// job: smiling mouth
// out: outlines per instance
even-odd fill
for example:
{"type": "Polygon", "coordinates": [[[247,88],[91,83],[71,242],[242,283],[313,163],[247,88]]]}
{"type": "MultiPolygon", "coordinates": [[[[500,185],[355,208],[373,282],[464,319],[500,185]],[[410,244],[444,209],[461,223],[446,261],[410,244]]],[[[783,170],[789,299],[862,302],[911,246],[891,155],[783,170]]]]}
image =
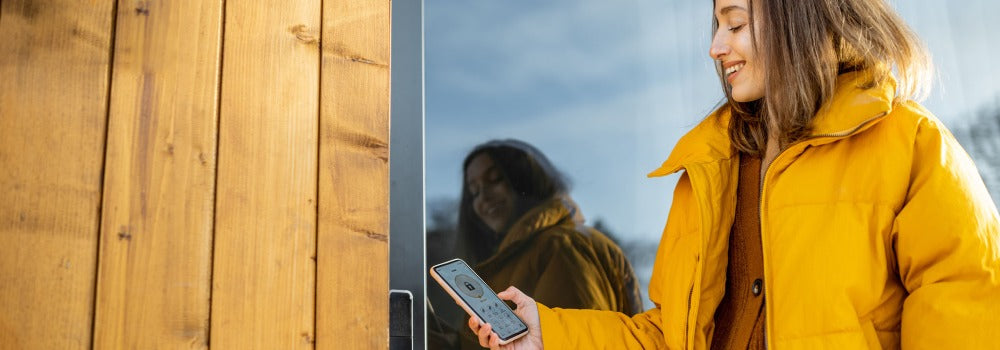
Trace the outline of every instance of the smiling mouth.
{"type": "Polygon", "coordinates": [[[725,69],[725,74],[727,78],[727,79],[731,79],[735,74],[745,66],[745,63],[740,63],[725,69]]]}
{"type": "Polygon", "coordinates": [[[480,219],[488,226],[495,230],[501,230],[503,225],[506,220],[506,215],[501,214],[503,211],[503,204],[497,204],[490,206],[486,206],[483,210],[482,214],[480,215],[480,219]]]}
{"type": "Polygon", "coordinates": [[[499,210],[501,206],[500,204],[493,204],[495,205],[490,205],[485,208],[484,213],[485,214],[489,216],[494,216],[499,210]]]}

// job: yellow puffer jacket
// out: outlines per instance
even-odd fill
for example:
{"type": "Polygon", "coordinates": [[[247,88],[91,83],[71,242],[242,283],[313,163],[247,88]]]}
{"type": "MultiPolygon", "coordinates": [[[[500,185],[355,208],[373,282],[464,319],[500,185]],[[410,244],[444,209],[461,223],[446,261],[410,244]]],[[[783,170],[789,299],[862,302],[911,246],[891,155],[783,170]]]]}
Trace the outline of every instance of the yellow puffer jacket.
{"type": "MultiPolygon", "coordinates": [[[[1000,349],[1000,218],[973,163],[940,121],[914,102],[893,103],[894,81],[866,91],[857,87],[860,72],[841,75],[834,98],[814,118],[812,135],[781,152],[766,171],[760,200],[761,228],[765,270],[766,343],[772,349],[819,349],[897,348],[916,349],[1000,349]]],[[[554,309],[538,304],[545,349],[613,349],[640,348],[709,349],[714,327],[714,314],[724,294],[729,233],[734,217],[739,160],[727,137],[728,114],[715,113],[681,139],[666,162],[649,176],[662,176],[683,170],[659,247],[649,292],[656,308],[633,317],[610,312],[554,309]]]]}
{"type": "MultiPolygon", "coordinates": [[[[607,310],[633,315],[641,311],[641,302],[637,280],[630,264],[619,247],[604,234],[584,224],[584,217],[569,195],[557,195],[534,207],[519,218],[508,231],[495,254],[488,259],[476,265],[474,269],[494,291],[501,291],[510,286],[516,286],[542,303],[565,308],[607,310]]],[[[473,333],[462,327],[459,340],[461,349],[481,349],[473,333]]]]}
{"type": "Polygon", "coordinates": [[[617,311],[632,315],[642,310],[637,282],[632,267],[619,247],[601,232],[584,224],[584,218],[577,206],[567,195],[558,195],[530,209],[508,231],[495,254],[483,262],[476,264],[475,269],[496,292],[511,286],[516,286],[539,301],[553,306],[617,311]]]}

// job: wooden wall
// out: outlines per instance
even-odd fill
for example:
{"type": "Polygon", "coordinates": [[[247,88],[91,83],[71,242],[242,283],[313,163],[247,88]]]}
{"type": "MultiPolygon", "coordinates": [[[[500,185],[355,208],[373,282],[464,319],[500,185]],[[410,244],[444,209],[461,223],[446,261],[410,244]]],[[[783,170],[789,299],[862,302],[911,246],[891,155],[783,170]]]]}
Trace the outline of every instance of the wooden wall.
{"type": "Polygon", "coordinates": [[[175,0],[1,0],[0,5],[0,349],[143,349],[166,348],[269,349],[375,349],[388,347],[388,186],[390,1],[326,0],[189,1],[175,0]]]}

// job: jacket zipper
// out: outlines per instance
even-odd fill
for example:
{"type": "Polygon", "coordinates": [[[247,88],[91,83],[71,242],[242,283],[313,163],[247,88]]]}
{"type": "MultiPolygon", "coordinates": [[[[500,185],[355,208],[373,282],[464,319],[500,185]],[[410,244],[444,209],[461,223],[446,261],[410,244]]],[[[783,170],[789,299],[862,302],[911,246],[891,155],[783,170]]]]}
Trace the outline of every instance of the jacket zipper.
{"type": "MultiPolygon", "coordinates": [[[[698,252],[695,258],[694,272],[692,271],[691,279],[687,301],[685,320],[683,348],[688,350],[690,346],[690,327],[692,311],[692,303],[694,290],[698,276],[698,271],[700,270],[700,266],[703,262],[700,258],[702,251],[702,241],[704,232],[700,232],[698,239],[698,252]]],[[[697,177],[697,184],[703,184],[701,176],[697,170],[693,171],[689,168],[685,167],[689,174],[692,187],[695,187],[697,177]]],[[[696,201],[704,201],[698,198],[701,194],[701,191],[693,191],[696,201]]],[[[706,214],[699,210],[699,221],[703,221],[703,216],[706,214]]]]}
{"type": "MultiPolygon", "coordinates": [[[[759,194],[758,211],[760,223],[760,229],[763,259],[764,265],[764,290],[767,291],[771,284],[768,278],[768,263],[766,245],[767,240],[764,239],[765,232],[764,227],[764,202],[764,190],[771,165],[777,162],[783,154],[791,148],[809,140],[826,137],[846,137],[856,132],[863,127],[876,120],[885,116],[889,112],[883,112],[879,114],[867,119],[850,129],[832,133],[812,135],[779,152],[775,159],[770,162],[764,170],[764,174],[761,180],[759,194]]],[[[764,292],[765,302],[765,322],[764,345],[765,349],[770,348],[767,335],[771,332],[771,313],[767,311],[769,303],[766,302],[766,292],[764,292]]],[[[689,297],[689,309],[690,307],[690,295],[689,297]]]]}
{"type": "Polygon", "coordinates": [[[691,301],[694,289],[694,281],[692,281],[689,290],[687,301],[687,312],[685,316],[684,347],[682,348],[688,349],[689,341],[689,330],[691,307],[691,301]]]}
{"type": "Polygon", "coordinates": [[[866,125],[873,121],[885,116],[889,112],[883,112],[863,121],[853,128],[839,132],[823,134],[812,135],[802,141],[818,138],[825,137],[842,137],[850,135],[854,133],[866,125]]]}

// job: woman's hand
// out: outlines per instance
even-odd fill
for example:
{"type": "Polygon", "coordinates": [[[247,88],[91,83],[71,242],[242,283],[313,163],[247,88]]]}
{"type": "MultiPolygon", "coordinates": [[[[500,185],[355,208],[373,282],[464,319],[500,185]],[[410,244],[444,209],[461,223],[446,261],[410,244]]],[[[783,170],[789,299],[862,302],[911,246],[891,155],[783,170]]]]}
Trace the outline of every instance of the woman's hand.
{"type": "Polygon", "coordinates": [[[480,345],[492,349],[532,350],[537,349],[543,349],[541,334],[540,322],[537,305],[533,299],[516,288],[512,286],[507,289],[497,294],[500,299],[505,300],[509,300],[515,303],[517,307],[514,311],[517,316],[526,323],[528,329],[528,333],[520,338],[503,346],[499,345],[499,337],[493,332],[490,324],[486,323],[480,324],[477,317],[470,317],[469,322],[469,326],[478,337],[480,345]]]}

